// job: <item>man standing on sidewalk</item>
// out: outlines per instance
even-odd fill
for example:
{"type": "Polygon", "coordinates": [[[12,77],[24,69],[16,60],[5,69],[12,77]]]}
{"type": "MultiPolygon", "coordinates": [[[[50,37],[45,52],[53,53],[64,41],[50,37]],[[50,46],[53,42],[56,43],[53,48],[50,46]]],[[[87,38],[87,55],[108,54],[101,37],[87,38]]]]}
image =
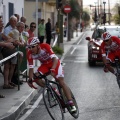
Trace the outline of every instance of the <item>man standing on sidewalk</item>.
{"type": "Polygon", "coordinates": [[[47,38],[46,43],[48,43],[50,46],[51,42],[51,36],[52,38],[51,31],[51,20],[52,19],[48,18],[48,23],[47,21],[45,28],[46,26],[46,40],[47,38]]]}
{"type": "Polygon", "coordinates": [[[43,43],[45,35],[45,30],[44,19],[41,19],[41,22],[38,26],[38,36],[40,43],[43,43]]]}

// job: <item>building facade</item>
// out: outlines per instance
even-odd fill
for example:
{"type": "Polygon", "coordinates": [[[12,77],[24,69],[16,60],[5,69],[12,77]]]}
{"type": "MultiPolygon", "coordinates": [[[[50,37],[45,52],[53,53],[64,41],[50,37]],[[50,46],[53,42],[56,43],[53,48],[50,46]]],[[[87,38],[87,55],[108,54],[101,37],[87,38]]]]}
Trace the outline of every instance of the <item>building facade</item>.
{"type": "Polygon", "coordinates": [[[20,17],[24,15],[24,0],[0,0],[0,16],[2,16],[4,24],[6,24],[9,20],[10,16],[14,14],[19,14],[20,16],[20,17]]]}

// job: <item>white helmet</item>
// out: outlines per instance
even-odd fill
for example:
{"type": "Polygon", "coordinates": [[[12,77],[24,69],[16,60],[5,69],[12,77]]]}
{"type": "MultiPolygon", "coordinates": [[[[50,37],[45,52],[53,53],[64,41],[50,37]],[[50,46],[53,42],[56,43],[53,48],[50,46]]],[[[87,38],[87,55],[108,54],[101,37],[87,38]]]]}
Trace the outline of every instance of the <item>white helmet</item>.
{"type": "Polygon", "coordinates": [[[108,32],[104,32],[102,35],[102,37],[103,41],[107,40],[111,38],[111,36],[108,32]]]}
{"type": "Polygon", "coordinates": [[[35,45],[35,44],[39,44],[40,42],[38,38],[36,37],[31,37],[33,38],[29,38],[28,41],[28,46],[35,45]]]}

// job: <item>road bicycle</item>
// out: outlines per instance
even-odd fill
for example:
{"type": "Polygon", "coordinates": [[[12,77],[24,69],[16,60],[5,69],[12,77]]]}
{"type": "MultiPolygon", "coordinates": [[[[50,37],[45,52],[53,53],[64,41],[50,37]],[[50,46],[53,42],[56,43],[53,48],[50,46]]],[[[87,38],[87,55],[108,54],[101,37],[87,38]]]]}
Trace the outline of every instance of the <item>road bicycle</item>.
{"type": "Polygon", "coordinates": [[[119,57],[116,57],[115,60],[115,66],[117,73],[116,77],[117,83],[120,89],[120,61],[119,57]]]}
{"type": "MultiPolygon", "coordinates": [[[[41,74],[31,82],[34,82],[39,79],[43,79],[45,82],[45,87],[43,89],[43,93],[42,91],[44,104],[47,110],[47,111],[52,119],[53,120],[65,120],[64,113],[66,113],[66,108],[70,114],[76,119],[79,117],[79,111],[77,103],[75,98],[71,90],[70,90],[72,98],[73,101],[76,108],[76,111],[75,112],[71,112],[71,109],[69,103],[68,105],[68,101],[63,91],[63,90],[57,81],[53,81],[48,79],[47,76],[48,75],[41,75],[41,74]]],[[[33,85],[32,83],[32,87],[35,89],[38,89],[33,85]]]]}

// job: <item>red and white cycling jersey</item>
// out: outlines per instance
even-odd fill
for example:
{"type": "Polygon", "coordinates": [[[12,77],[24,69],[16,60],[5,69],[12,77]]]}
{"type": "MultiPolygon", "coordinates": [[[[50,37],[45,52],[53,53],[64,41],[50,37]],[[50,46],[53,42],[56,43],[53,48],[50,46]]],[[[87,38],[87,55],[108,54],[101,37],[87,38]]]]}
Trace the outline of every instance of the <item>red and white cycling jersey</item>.
{"type": "Polygon", "coordinates": [[[56,78],[61,76],[61,77],[65,76],[63,74],[63,70],[61,64],[60,65],[60,60],[58,58],[54,53],[52,50],[52,49],[49,44],[47,44],[43,43],[39,45],[41,49],[39,53],[34,55],[31,53],[31,50],[28,50],[27,57],[28,62],[29,66],[29,68],[34,68],[33,60],[39,60],[41,63],[41,65],[38,69],[38,71],[42,73],[43,74],[48,73],[51,68],[53,64],[52,58],[55,57],[59,60],[58,61],[56,68],[55,67],[56,78]]]}
{"type": "Polygon", "coordinates": [[[114,61],[115,56],[120,56],[120,39],[118,37],[114,36],[111,37],[112,41],[111,45],[108,46],[104,44],[106,43],[102,42],[101,46],[101,50],[102,56],[106,56],[106,50],[108,54],[107,53],[107,58],[108,58],[112,61],[114,61]]]}
{"type": "Polygon", "coordinates": [[[51,62],[53,57],[56,57],[58,60],[58,58],[54,53],[51,48],[48,44],[43,44],[45,43],[39,45],[41,49],[39,53],[34,55],[32,55],[31,50],[28,50],[27,57],[30,69],[31,68],[33,68],[33,60],[36,59],[34,60],[38,60],[43,64],[47,64],[51,62]]]}

